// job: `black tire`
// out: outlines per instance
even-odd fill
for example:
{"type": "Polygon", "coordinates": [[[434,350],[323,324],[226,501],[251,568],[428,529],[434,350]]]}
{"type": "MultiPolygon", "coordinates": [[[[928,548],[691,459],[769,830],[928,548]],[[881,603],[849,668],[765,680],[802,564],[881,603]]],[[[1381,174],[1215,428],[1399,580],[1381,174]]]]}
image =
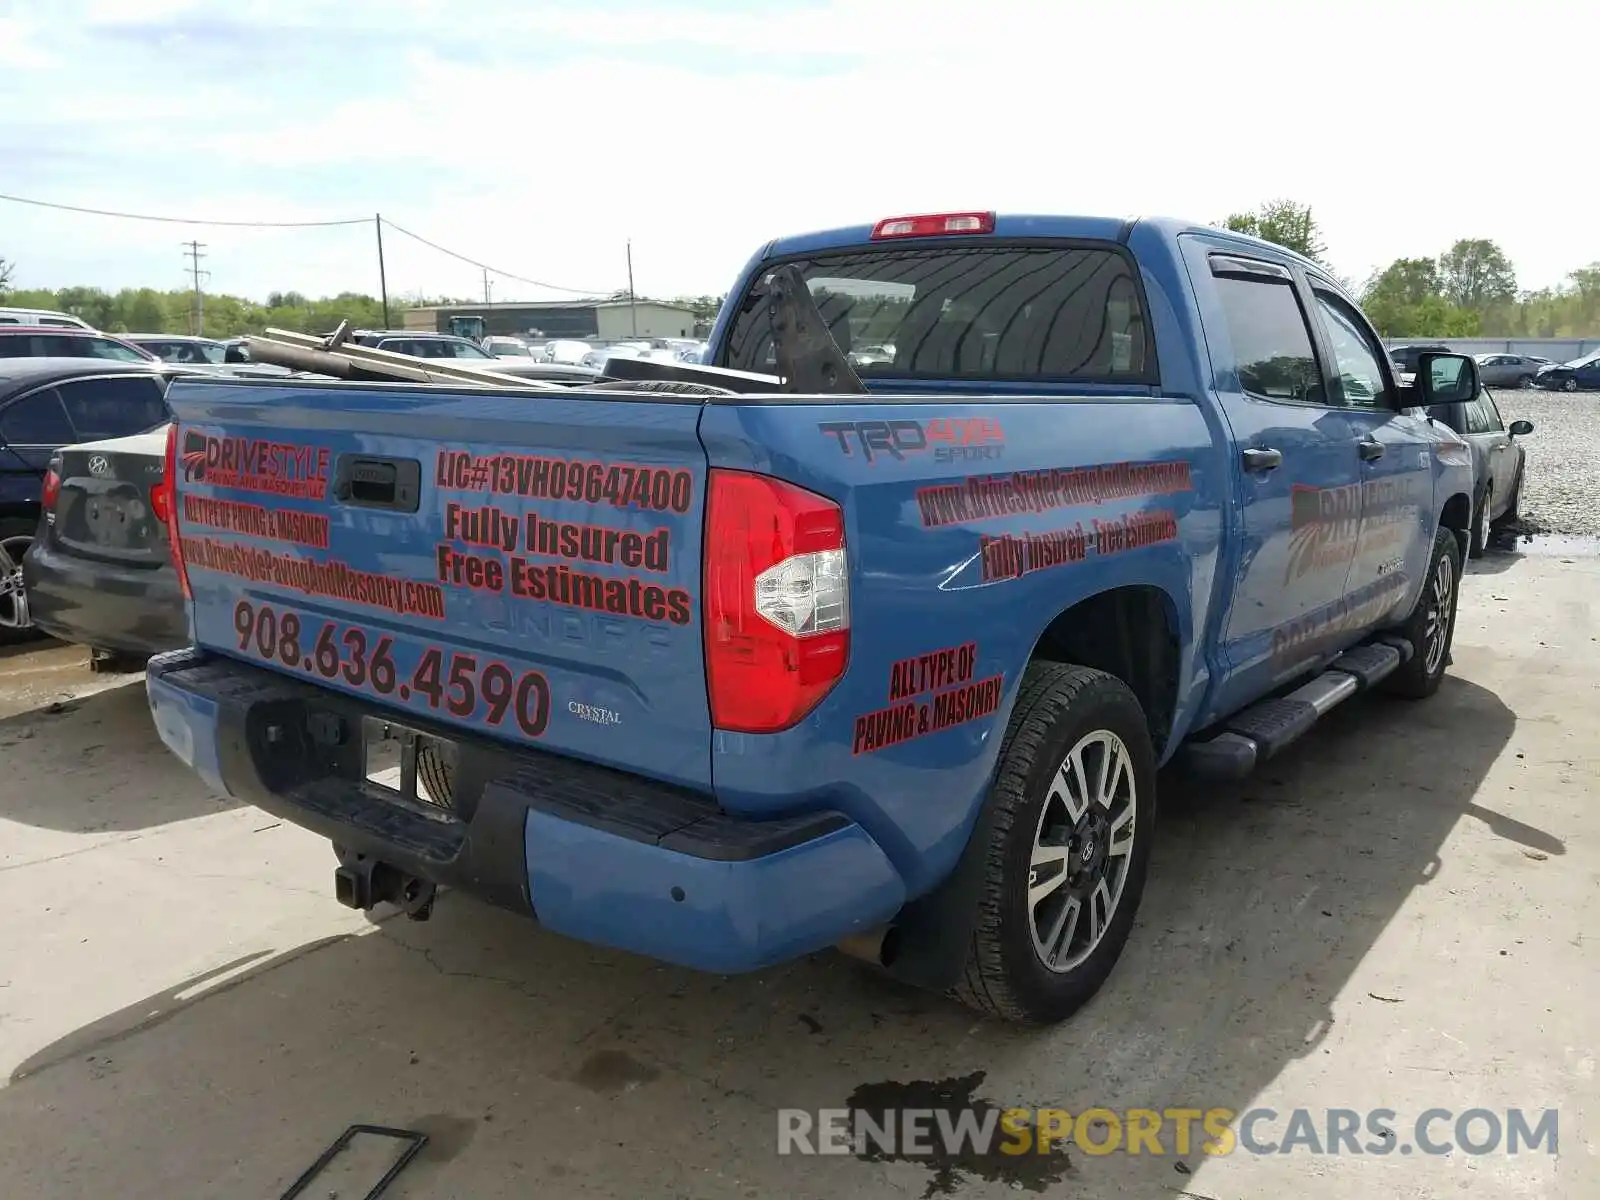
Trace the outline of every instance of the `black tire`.
{"type": "Polygon", "coordinates": [[[1469,556],[1473,559],[1482,558],[1487,551],[1492,524],[1489,518],[1492,495],[1491,487],[1486,483],[1480,492],[1472,512],[1472,520],[1469,535],[1469,556]]]}
{"type": "MultiPolygon", "coordinates": [[[[0,543],[9,544],[17,573],[13,578],[8,567],[0,562],[0,585],[21,586],[20,569],[22,556],[27,548],[17,549],[25,539],[30,544],[38,528],[38,521],[22,517],[0,518],[0,543]]],[[[31,625],[31,620],[28,625],[21,627],[0,624],[0,645],[14,644],[40,639],[43,635],[31,625]]],[[[10,620],[12,598],[0,595],[0,605],[6,609],[0,616],[10,620]]]]}
{"type": "Polygon", "coordinates": [[[417,774],[419,782],[440,807],[454,810],[455,804],[453,782],[454,771],[452,763],[432,744],[419,747],[417,753],[417,774]]]}
{"type": "Polygon", "coordinates": [[[1578,391],[1578,385],[1575,378],[1568,378],[1562,385],[1564,390],[1570,393],[1578,391]]]}
{"type": "Polygon", "coordinates": [[[1520,389],[1529,389],[1533,387],[1533,377],[1530,375],[1523,375],[1518,377],[1516,386],[1520,389]]]}
{"type": "MultiPolygon", "coordinates": [[[[1001,748],[998,767],[976,835],[986,837],[983,887],[962,978],[952,992],[961,1002],[989,1016],[1037,1025],[1064,1020],[1093,996],[1109,976],[1130,934],[1145,884],[1156,811],[1156,764],[1145,714],[1133,693],[1120,679],[1095,669],[1054,663],[1033,663],[1028,666],[1001,748]],[[1101,936],[1074,965],[1065,969],[1049,968],[1038,950],[1028,891],[1034,882],[1033,851],[1046,811],[1068,813],[1051,795],[1053,781],[1071,751],[1086,739],[1109,735],[1119,740],[1125,751],[1133,793],[1124,806],[1132,815],[1132,844],[1101,936]]],[[[1098,854],[1093,840],[1056,843],[1065,851],[1060,873],[1068,878],[1038,904],[1059,899],[1064,908],[1080,890],[1073,877],[1106,870],[1115,855],[1098,854]]],[[[1112,846],[1118,821],[1107,831],[1091,833],[1104,849],[1112,846]]],[[[1066,930],[1066,950],[1073,948],[1075,921],[1066,930]]],[[[1083,816],[1096,815],[1099,806],[1086,800],[1083,816]]],[[[1093,912],[1091,888],[1080,911],[1093,912]]],[[[1086,760],[1084,775],[1099,774],[1086,760]]]]}
{"type": "Polygon", "coordinates": [[[1415,606],[1405,622],[1396,632],[1412,644],[1412,656],[1385,681],[1386,691],[1408,699],[1422,699],[1432,696],[1438,689],[1449,664],[1459,597],[1462,559],[1459,540],[1454,532],[1441,526],[1437,532],[1428,570],[1415,606]],[[1442,571],[1448,569],[1447,613],[1443,619],[1443,644],[1431,655],[1430,620],[1436,607],[1436,585],[1442,571]]]}

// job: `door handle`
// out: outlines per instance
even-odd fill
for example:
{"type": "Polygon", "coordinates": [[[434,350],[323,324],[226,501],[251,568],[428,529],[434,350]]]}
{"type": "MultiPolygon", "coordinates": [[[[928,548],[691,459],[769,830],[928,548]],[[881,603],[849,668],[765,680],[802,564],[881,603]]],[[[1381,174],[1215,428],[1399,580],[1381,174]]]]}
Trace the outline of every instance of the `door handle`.
{"type": "Polygon", "coordinates": [[[1357,442],[1360,458],[1364,461],[1371,461],[1382,457],[1385,452],[1384,444],[1380,441],[1369,439],[1364,439],[1357,442]]]}
{"type": "Polygon", "coordinates": [[[1270,471],[1280,466],[1282,462],[1282,454],[1279,450],[1268,448],[1249,448],[1242,451],[1243,468],[1248,471],[1270,471]]]}
{"type": "Polygon", "coordinates": [[[1505,443],[1497,443],[1491,447],[1491,453],[1497,453],[1506,449],[1507,447],[1505,443]]]}

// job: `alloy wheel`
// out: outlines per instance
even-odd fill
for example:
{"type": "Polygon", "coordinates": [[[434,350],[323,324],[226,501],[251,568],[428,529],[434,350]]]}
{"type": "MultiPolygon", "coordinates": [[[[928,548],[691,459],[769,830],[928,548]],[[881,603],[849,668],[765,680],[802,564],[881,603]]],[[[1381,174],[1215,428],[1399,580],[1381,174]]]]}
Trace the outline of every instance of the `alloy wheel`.
{"type": "Polygon", "coordinates": [[[1455,574],[1452,560],[1448,554],[1440,554],[1430,584],[1424,625],[1425,663],[1427,673],[1430,677],[1439,670],[1446,652],[1455,586],[1455,574]]]}
{"type": "Polygon", "coordinates": [[[32,623],[22,575],[22,560],[32,542],[30,535],[17,535],[0,541],[0,629],[23,630],[30,628],[32,623]]]}
{"type": "Polygon", "coordinates": [[[1037,823],[1028,875],[1028,922],[1036,954],[1047,969],[1063,974],[1081,964],[1103,939],[1120,902],[1132,860],[1135,834],[1136,786],[1129,750],[1118,735],[1104,728],[1085,735],[1072,748],[1055,772],[1037,823]]]}

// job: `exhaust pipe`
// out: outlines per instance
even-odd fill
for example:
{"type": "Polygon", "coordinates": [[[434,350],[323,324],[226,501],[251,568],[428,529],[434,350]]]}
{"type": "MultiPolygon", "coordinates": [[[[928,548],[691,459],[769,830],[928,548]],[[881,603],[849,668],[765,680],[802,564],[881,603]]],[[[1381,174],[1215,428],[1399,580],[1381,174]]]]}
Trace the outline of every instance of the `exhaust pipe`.
{"type": "Polygon", "coordinates": [[[892,925],[885,925],[848,936],[836,944],[835,948],[840,952],[876,967],[888,967],[893,960],[898,947],[898,930],[892,925]]]}

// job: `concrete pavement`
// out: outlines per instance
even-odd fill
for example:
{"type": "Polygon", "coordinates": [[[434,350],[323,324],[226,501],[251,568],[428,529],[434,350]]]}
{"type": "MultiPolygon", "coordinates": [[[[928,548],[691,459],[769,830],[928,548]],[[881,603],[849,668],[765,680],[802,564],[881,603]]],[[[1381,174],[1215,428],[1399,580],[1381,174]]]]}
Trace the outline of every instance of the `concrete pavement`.
{"type": "MultiPolygon", "coordinates": [[[[1535,546],[1475,563],[1465,585],[1452,674],[1433,701],[1358,700],[1246,785],[1208,789],[1165,779],[1156,858],[1134,939],[1104,992],[1072,1022],[1043,1033],[987,1024],[944,1000],[894,987],[833,953],[748,978],[710,978],[566,941],[458,895],[443,897],[431,923],[369,922],[332,901],[330,851],[305,832],[211,797],[155,740],[139,683],[91,676],[59,647],[0,658],[0,818],[0,1123],[6,1199],[276,1197],[350,1123],[424,1129],[432,1141],[386,1195],[403,1198],[1012,1196],[1261,1198],[1442,1197],[1472,1186],[1496,1197],[1590,1198],[1600,1193],[1596,1014],[1600,985],[1600,754],[1592,731],[1600,693],[1600,560],[1535,546]],[[1401,1129],[1426,1108],[1560,1109],[1560,1155],[1090,1155],[936,1163],[776,1156],[777,1111],[942,1095],[1006,1106],[1304,1108],[1394,1109],[1401,1129]]],[[[307,1194],[361,1196],[353,1176],[307,1194]]]]}

